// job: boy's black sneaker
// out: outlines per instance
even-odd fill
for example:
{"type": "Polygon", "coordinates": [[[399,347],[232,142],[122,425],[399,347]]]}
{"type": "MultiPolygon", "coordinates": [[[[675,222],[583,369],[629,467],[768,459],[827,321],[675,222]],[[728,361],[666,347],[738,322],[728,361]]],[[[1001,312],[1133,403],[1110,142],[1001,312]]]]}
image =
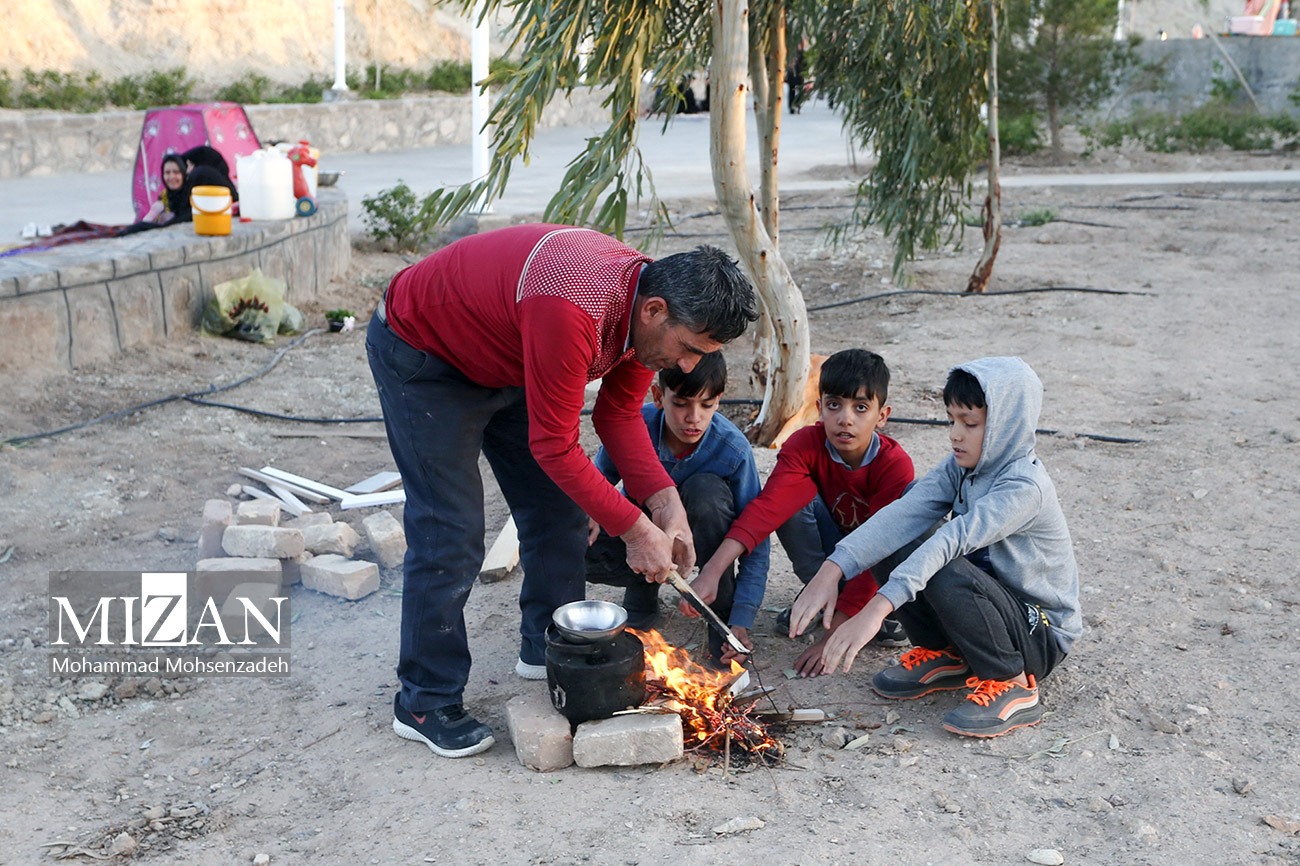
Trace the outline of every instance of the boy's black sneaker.
{"type": "Polygon", "coordinates": [[[1035,678],[1028,674],[1028,687],[1012,681],[982,680],[976,677],[968,678],[966,685],[973,690],[962,704],[945,715],[942,724],[945,729],[959,735],[984,738],[1000,736],[1018,728],[1035,725],[1041,721],[1043,714],[1035,678]]]}
{"type": "Polygon", "coordinates": [[[896,619],[886,618],[882,622],[881,627],[871,642],[874,645],[879,647],[898,648],[909,646],[910,642],[902,625],[896,619]]]}
{"type": "Polygon", "coordinates": [[[878,672],[871,681],[871,689],[882,697],[898,700],[909,700],[918,698],[936,691],[958,689],[965,685],[970,673],[968,665],[952,649],[936,650],[918,647],[903,654],[897,665],[878,672]]]}
{"type": "Polygon", "coordinates": [[[418,714],[407,711],[400,703],[399,696],[395,695],[393,730],[401,738],[425,743],[434,753],[444,757],[455,758],[470,756],[485,751],[495,743],[491,729],[465,712],[462,705],[455,704],[418,714]]]}

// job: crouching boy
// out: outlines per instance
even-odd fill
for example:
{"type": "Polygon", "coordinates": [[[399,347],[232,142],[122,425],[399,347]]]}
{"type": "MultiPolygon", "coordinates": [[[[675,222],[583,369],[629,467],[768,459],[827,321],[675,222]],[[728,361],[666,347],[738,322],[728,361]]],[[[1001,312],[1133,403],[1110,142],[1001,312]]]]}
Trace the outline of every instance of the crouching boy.
{"type": "MultiPolygon", "coordinates": [[[[714,554],[736,515],[759,494],[760,483],[750,443],[735,424],[716,413],[726,386],[727,366],[720,352],[703,356],[688,374],[675,367],[662,370],[651,390],[653,401],[641,409],[652,443],[666,472],[678,487],[695,543],[696,560],[702,562],[714,554]]],[[[645,629],[658,623],[658,583],[648,582],[628,568],[623,540],[608,535],[593,524],[587,559],[587,581],[626,587],[624,601],[631,627],[645,629]]],[[[765,591],[769,564],[769,544],[765,541],[741,557],[737,568],[726,568],[710,604],[741,641],[752,648],[750,633],[765,591]]],[[[715,666],[726,668],[732,659],[744,663],[712,628],[708,636],[708,661],[715,666]]],[[[617,484],[620,476],[602,447],[593,462],[612,483],[617,484]]]]}
{"type": "Polygon", "coordinates": [[[821,662],[824,671],[849,670],[855,657],[891,612],[902,624],[914,648],[902,655],[898,664],[875,674],[870,687],[882,697],[907,700],[944,689],[970,688],[967,699],[943,717],[944,728],[965,736],[992,737],[1041,721],[1038,685],[1065,657],[1082,631],[1077,567],[1067,526],[1052,482],[1035,453],[1035,431],[1042,403],[1042,384],[1031,368],[1018,358],[984,358],[952,369],[944,391],[952,453],[897,500],[844,539],[793,606],[791,636],[799,634],[819,615],[829,624],[840,578],[873,566],[881,587],[873,599],[828,639],[821,662]]]}

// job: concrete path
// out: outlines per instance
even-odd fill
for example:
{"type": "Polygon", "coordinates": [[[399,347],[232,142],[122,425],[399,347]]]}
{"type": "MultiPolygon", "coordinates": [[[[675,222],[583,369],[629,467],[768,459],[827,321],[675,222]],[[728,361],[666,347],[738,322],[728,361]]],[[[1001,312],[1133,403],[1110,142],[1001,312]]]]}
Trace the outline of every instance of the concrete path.
{"type": "MultiPolygon", "coordinates": [[[[23,225],[69,223],[78,219],[113,224],[132,221],[129,171],[96,174],[31,177],[0,181],[0,241],[16,240],[23,225]]],[[[349,199],[349,228],[354,232],[364,231],[361,200],[404,181],[419,194],[470,180],[471,158],[468,145],[370,153],[324,153],[321,167],[346,172],[339,184],[349,199]]],[[[862,158],[849,147],[838,118],[820,101],[783,120],[780,155],[782,192],[851,188],[851,181],[834,177],[840,169],[862,158]]],[[[665,133],[657,123],[645,125],[639,144],[662,198],[713,196],[708,150],[709,119],[705,114],[678,117],[665,133]]],[[[543,131],[535,140],[529,165],[515,165],[506,196],[493,206],[496,214],[540,213],[559,184],[567,165],[597,129],[573,127],[543,131]]],[[[1042,186],[1261,184],[1300,181],[1300,172],[1272,171],[1201,171],[1165,174],[1136,173],[1118,174],[1023,175],[1004,178],[1005,187],[1042,186]]],[[[750,164],[757,185],[757,146],[751,119],[749,140],[750,164]]]]}

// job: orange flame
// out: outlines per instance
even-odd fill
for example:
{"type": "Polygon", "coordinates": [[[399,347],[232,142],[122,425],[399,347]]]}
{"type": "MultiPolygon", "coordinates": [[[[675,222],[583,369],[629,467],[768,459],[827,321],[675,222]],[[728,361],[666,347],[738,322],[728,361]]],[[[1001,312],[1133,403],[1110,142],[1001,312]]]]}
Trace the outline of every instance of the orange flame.
{"type": "Polygon", "coordinates": [[[750,717],[748,710],[733,707],[729,688],[745,669],[733,661],[728,671],[713,670],[694,661],[686,650],[669,644],[657,630],[642,631],[630,630],[641,640],[645,648],[646,682],[651,695],[659,698],[657,703],[678,713],[682,719],[688,748],[722,748],[729,735],[735,746],[751,752],[781,751],[781,744],[769,736],[760,724],[750,717]]]}

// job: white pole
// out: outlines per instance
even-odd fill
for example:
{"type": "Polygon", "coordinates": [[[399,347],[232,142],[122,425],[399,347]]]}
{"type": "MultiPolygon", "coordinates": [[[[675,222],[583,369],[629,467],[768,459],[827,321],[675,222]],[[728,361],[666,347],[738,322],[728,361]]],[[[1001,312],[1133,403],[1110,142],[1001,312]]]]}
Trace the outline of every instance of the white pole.
{"type": "Polygon", "coordinates": [[[1117,9],[1116,24],[1114,34],[1114,41],[1121,42],[1125,40],[1124,24],[1125,12],[1125,0],[1117,0],[1117,9]]]}
{"type": "Polygon", "coordinates": [[[478,83],[489,75],[489,24],[484,16],[485,0],[477,0],[473,12],[473,27],[471,39],[471,69],[473,82],[471,119],[473,132],[472,147],[472,172],[474,180],[482,179],[487,173],[489,158],[489,134],[485,127],[490,107],[489,94],[486,89],[479,90],[478,83]]]}
{"type": "Polygon", "coordinates": [[[331,88],[335,91],[348,91],[345,74],[345,16],[344,12],[345,0],[334,0],[334,34],[335,38],[334,51],[335,79],[331,88]]]}

